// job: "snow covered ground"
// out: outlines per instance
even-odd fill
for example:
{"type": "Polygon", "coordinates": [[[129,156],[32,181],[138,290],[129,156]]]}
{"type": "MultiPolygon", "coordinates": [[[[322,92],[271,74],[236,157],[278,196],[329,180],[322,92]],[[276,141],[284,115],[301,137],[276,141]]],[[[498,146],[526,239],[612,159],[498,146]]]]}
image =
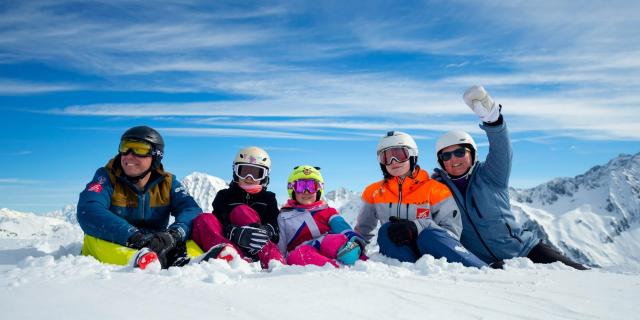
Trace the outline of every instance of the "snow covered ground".
{"type": "Polygon", "coordinates": [[[0,298],[3,319],[41,319],[50,318],[73,319],[180,319],[200,318],[221,319],[372,319],[406,319],[425,318],[458,319],[631,319],[640,314],[640,273],[601,269],[581,272],[570,269],[560,264],[535,265],[525,258],[508,261],[506,270],[474,269],[425,256],[415,264],[402,264],[374,253],[368,262],[359,262],[353,267],[336,270],[332,268],[277,266],[268,271],[262,271],[257,264],[216,261],[155,272],[144,272],[136,269],[102,264],[92,258],[79,256],[82,234],[77,225],[58,218],[46,217],[0,209],[0,298]]]}
{"type": "MultiPolygon", "coordinates": [[[[556,179],[532,189],[512,191],[512,207],[519,220],[539,229],[541,235],[576,259],[599,267],[589,271],[576,271],[561,264],[535,265],[523,258],[508,260],[505,270],[473,269],[425,256],[415,264],[403,264],[379,255],[374,241],[369,247],[371,259],[349,268],[275,266],[266,272],[256,263],[215,261],[155,272],[102,264],[92,258],[79,256],[83,236],[75,217],[75,206],[71,205],[43,216],[0,208],[0,319],[7,319],[208,319],[491,319],[640,319],[640,181],[640,153],[632,156],[623,155],[574,178],[556,179]]],[[[226,187],[226,181],[201,173],[194,173],[184,178],[183,183],[203,209],[209,212],[212,199],[219,190],[226,187]]],[[[326,192],[327,202],[338,209],[349,223],[353,224],[360,206],[359,194],[344,189],[326,192]]]]}

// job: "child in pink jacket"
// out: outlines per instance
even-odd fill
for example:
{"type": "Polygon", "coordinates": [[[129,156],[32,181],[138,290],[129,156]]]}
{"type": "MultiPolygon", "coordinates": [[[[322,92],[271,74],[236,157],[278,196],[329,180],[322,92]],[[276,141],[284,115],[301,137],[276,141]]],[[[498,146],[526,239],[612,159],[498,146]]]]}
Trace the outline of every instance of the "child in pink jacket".
{"type": "Polygon", "coordinates": [[[336,267],[340,264],[352,265],[360,258],[365,259],[365,241],[360,235],[353,231],[351,227],[335,209],[328,206],[322,199],[324,181],[318,167],[305,165],[296,167],[288,179],[288,192],[290,199],[280,211],[278,222],[280,233],[278,245],[282,253],[286,255],[286,262],[290,265],[313,265],[322,266],[329,263],[336,267]]]}

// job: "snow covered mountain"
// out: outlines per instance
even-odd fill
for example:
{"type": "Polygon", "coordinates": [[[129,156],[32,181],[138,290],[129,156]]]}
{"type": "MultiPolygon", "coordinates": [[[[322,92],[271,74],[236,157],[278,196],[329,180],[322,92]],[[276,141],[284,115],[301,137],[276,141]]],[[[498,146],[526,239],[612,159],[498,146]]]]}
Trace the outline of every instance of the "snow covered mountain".
{"type": "Polygon", "coordinates": [[[337,209],[344,218],[349,223],[353,226],[355,225],[357,215],[362,205],[360,197],[361,193],[347,190],[343,188],[339,188],[339,189],[332,191],[327,192],[325,196],[327,203],[331,206],[337,209]]]}
{"type": "Polygon", "coordinates": [[[181,182],[187,189],[190,194],[204,211],[205,212],[212,212],[212,203],[216,193],[220,190],[228,188],[228,184],[222,179],[200,172],[194,172],[184,178],[181,182]]]}
{"type": "Polygon", "coordinates": [[[538,225],[541,233],[566,253],[579,261],[599,266],[611,266],[632,263],[640,266],[640,210],[640,153],[633,155],[621,155],[609,161],[606,165],[593,167],[585,173],[572,178],[558,178],[534,188],[523,190],[511,190],[513,208],[515,212],[520,213],[522,219],[530,219],[529,224],[533,226],[538,225]]]}
{"type": "Polygon", "coordinates": [[[73,224],[77,224],[77,205],[75,204],[71,204],[65,206],[61,209],[50,212],[46,214],[44,216],[61,219],[68,222],[73,224]]]}

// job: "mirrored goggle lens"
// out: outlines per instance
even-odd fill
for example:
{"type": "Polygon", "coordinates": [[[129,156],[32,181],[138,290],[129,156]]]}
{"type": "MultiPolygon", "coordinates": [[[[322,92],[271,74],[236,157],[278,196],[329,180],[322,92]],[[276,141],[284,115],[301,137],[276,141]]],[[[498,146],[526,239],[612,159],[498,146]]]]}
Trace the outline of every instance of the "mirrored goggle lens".
{"type": "Polygon", "coordinates": [[[143,141],[126,140],[122,140],[119,147],[119,153],[124,154],[128,154],[130,151],[134,153],[134,155],[141,156],[150,156],[152,152],[152,147],[150,144],[143,141]]]}
{"type": "Polygon", "coordinates": [[[246,178],[250,177],[254,180],[262,180],[267,176],[268,172],[265,168],[258,166],[247,164],[239,164],[234,166],[235,171],[236,175],[242,179],[246,179],[246,178]]]}
{"type": "Polygon", "coordinates": [[[380,164],[389,165],[392,163],[393,159],[394,160],[400,163],[409,160],[409,149],[401,147],[391,148],[381,151],[378,156],[380,164]]]}
{"type": "Polygon", "coordinates": [[[293,182],[290,186],[296,193],[304,193],[306,190],[310,193],[315,193],[319,190],[320,186],[318,182],[316,180],[308,179],[300,179],[302,180],[297,180],[293,182]]]}
{"type": "Polygon", "coordinates": [[[448,161],[454,156],[458,158],[461,158],[465,156],[467,149],[463,147],[459,148],[449,152],[444,152],[440,153],[440,159],[443,161],[448,161]]]}

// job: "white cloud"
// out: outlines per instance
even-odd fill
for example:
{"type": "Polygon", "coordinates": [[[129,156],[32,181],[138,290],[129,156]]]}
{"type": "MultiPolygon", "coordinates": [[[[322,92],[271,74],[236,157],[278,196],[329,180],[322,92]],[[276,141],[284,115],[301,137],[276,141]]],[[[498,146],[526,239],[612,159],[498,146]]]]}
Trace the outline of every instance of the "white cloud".
{"type": "Polygon", "coordinates": [[[14,178],[0,178],[0,184],[20,184],[18,185],[26,184],[30,185],[31,184],[38,184],[42,182],[43,181],[26,179],[14,178]]]}
{"type": "Polygon", "coordinates": [[[24,150],[20,151],[12,152],[1,152],[0,155],[5,156],[22,156],[29,155],[33,153],[32,151],[24,150]]]}
{"type": "Polygon", "coordinates": [[[289,132],[268,130],[231,129],[225,128],[156,128],[160,131],[167,135],[180,136],[204,136],[227,137],[246,137],[272,139],[289,139],[312,140],[361,140],[361,138],[353,137],[341,137],[329,135],[312,135],[289,132]]]}
{"type": "MultiPolygon", "coordinates": [[[[162,117],[252,117],[258,120],[235,120],[226,122],[227,126],[266,128],[282,127],[282,137],[294,130],[354,130],[356,135],[389,128],[443,131],[451,127],[478,133],[477,124],[460,119],[474,119],[460,99],[462,91],[471,84],[485,84],[498,102],[503,103],[513,132],[542,131],[591,139],[638,139],[640,69],[638,33],[640,23],[635,14],[639,6],[636,1],[599,3],[541,1],[534,4],[523,1],[505,3],[500,1],[452,2],[453,7],[444,7],[440,1],[428,1],[410,6],[385,6],[381,4],[351,5],[337,12],[331,3],[316,5],[285,2],[262,6],[239,7],[216,4],[203,10],[182,2],[159,6],[131,1],[99,7],[109,13],[140,12],[136,17],[124,20],[66,10],[64,2],[13,4],[0,17],[0,47],[8,50],[0,58],[10,60],[20,57],[66,65],[105,77],[110,86],[101,90],[219,93],[242,96],[248,100],[178,103],[135,103],[74,105],[53,111],[59,114],[83,116],[162,117]],[[443,62],[385,69],[385,63],[360,66],[357,70],[332,66],[342,64],[340,57],[356,58],[381,52],[416,55],[415,62],[432,59],[443,62]],[[316,17],[293,28],[287,22],[306,15],[316,17]],[[260,117],[279,117],[276,121],[260,117]]],[[[16,83],[0,82],[0,91],[10,95],[80,89],[79,85],[16,83]]]]}
{"type": "Polygon", "coordinates": [[[24,95],[44,93],[66,91],[72,91],[82,89],[82,87],[78,85],[74,84],[63,84],[41,83],[25,82],[23,81],[7,80],[0,79],[0,95],[24,95]]]}

